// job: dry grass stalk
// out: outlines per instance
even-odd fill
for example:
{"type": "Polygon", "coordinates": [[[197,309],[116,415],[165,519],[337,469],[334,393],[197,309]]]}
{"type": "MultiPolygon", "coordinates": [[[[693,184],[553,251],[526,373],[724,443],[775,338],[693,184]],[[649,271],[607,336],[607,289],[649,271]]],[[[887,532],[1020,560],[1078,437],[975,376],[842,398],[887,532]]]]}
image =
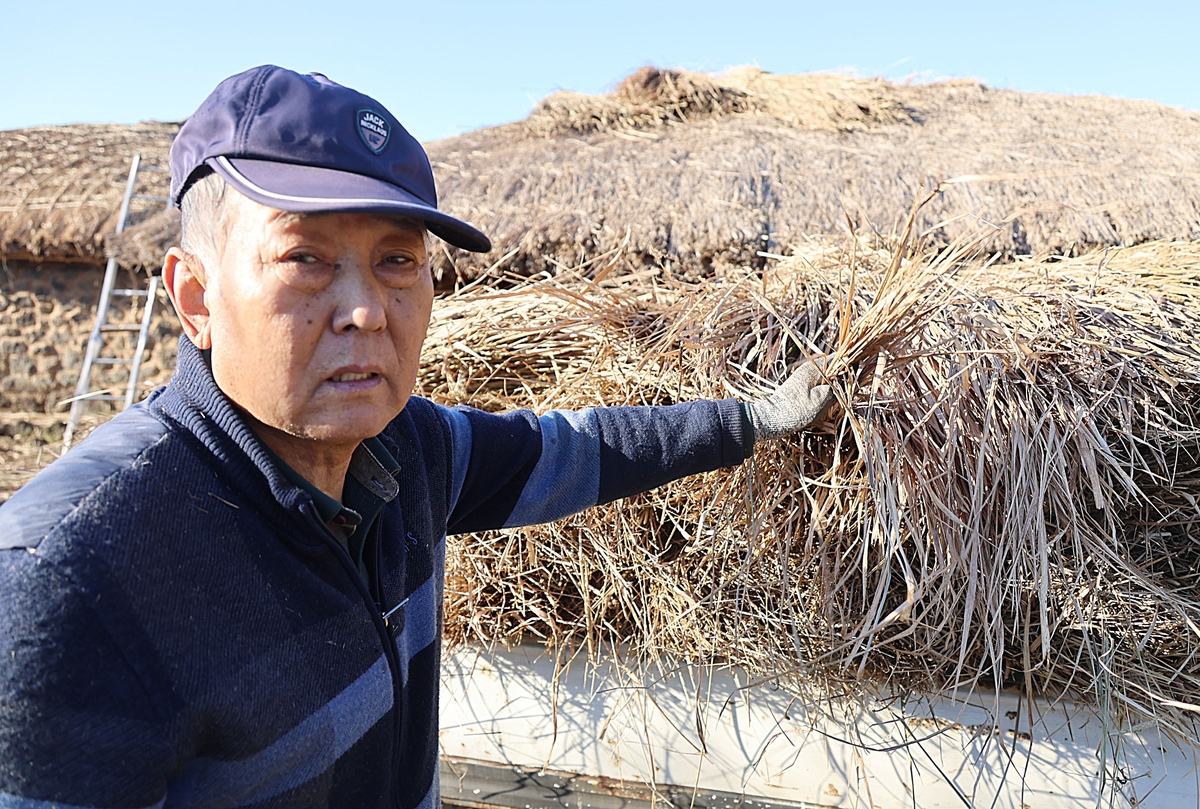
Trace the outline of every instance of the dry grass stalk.
{"type": "Polygon", "coordinates": [[[465,537],[449,549],[447,631],[452,639],[507,643],[535,635],[561,648],[623,643],[636,661],[671,657],[737,663],[760,675],[846,686],[866,680],[922,689],[1018,686],[1035,695],[1071,693],[1185,733],[1200,701],[1197,655],[1200,650],[1200,418],[1200,243],[1162,243],[1070,260],[997,265],[973,257],[972,238],[940,251],[873,244],[812,242],[764,272],[728,271],[694,286],[660,272],[608,280],[542,279],[500,294],[478,287],[440,302],[423,365],[423,392],[445,402],[545,409],[754,395],[811,352],[832,352],[842,410],[816,433],[758,448],[752,464],[695,478],[548,526],[465,537]]]}

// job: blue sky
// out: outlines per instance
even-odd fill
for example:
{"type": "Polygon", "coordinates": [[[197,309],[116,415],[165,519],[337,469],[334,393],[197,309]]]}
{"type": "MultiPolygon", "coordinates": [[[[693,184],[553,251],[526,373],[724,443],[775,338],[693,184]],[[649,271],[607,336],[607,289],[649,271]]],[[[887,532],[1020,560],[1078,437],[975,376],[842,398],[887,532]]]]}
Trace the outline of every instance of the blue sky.
{"type": "Polygon", "coordinates": [[[132,122],[144,119],[178,120],[187,116],[223,77],[268,61],[303,71],[318,71],[378,98],[422,141],[523,117],[537,101],[555,88],[599,93],[642,64],[713,70],[748,63],[779,74],[838,69],[891,79],[973,77],[995,87],[1058,93],[1093,93],[1150,100],[1200,110],[1200,2],[921,2],[722,2],[476,2],[391,2],[384,0],[145,2],[41,2],[0,4],[0,28],[6,33],[0,55],[0,129],[73,122],[132,122]]]}

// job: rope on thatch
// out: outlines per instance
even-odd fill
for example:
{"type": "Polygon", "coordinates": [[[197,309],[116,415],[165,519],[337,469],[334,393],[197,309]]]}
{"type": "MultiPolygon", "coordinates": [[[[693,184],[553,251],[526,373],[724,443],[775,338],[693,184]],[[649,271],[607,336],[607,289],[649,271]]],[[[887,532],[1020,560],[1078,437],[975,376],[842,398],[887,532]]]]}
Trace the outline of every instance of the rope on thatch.
{"type": "MultiPolygon", "coordinates": [[[[85,125],[42,127],[0,132],[0,257],[19,259],[103,262],[105,239],[114,229],[131,158],[135,152],[142,151],[144,163],[165,166],[167,151],[179,125],[153,122],[134,125],[85,125]]],[[[145,194],[166,195],[167,175],[144,173],[138,191],[145,194]]]]}
{"type": "Polygon", "coordinates": [[[752,464],[687,480],[547,526],[469,536],[448,546],[446,628],[451,639],[507,643],[534,636],[558,646],[614,644],[634,661],[676,657],[739,665],[758,676],[845,685],[866,680],[922,689],[1020,686],[1027,695],[1081,695],[1118,717],[1149,718],[1184,734],[1200,700],[1195,661],[1200,653],[1200,506],[1200,243],[1160,243],[1057,262],[994,263],[974,258],[978,236],[935,251],[861,237],[841,244],[815,240],[761,272],[727,269],[696,285],[658,271],[595,282],[562,274],[499,293],[478,285],[439,302],[422,364],[422,391],[446,403],[469,402],[496,409],[660,403],[761,392],[813,352],[830,353],[841,405],[830,422],[811,435],[758,447],[752,464]]]}

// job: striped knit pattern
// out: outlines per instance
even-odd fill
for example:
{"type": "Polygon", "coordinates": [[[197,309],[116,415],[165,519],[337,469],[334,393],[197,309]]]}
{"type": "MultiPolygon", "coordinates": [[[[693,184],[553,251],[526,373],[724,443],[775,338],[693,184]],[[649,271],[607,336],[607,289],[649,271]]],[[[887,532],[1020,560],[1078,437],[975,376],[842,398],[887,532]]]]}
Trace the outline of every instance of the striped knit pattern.
{"type": "Polygon", "coordinates": [[[177,373],[168,386],[98,430],[0,507],[0,809],[66,807],[437,807],[437,707],[445,534],[547,521],[690,474],[742,462],[748,426],[736,401],[703,402],[666,408],[614,408],[536,416],[524,410],[499,416],[461,407],[451,410],[414,397],[380,438],[399,463],[400,495],[386,506],[365,544],[366,580],[320,519],[310,497],[283,477],[217,385],[197,350],[182,338],[177,373]]]}

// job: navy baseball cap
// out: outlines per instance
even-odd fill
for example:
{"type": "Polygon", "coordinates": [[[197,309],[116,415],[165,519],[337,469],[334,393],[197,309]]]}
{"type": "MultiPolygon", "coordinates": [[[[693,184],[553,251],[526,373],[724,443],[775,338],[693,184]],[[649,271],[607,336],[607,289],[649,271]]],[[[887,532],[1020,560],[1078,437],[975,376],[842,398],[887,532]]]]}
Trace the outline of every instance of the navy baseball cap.
{"type": "Polygon", "coordinates": [[[451,244],[470,251],[485,252],[491,249],[489,237],[470,225],[438,210],[434,178],[425,150],[378,101],[315,73],[305,75],[267,64],[225,79],[182,126],[170,149],[171,200],[177,207],[188,186],[207,166],[241,193],[262,205],[293,212],[353,212],[390,213],[423,220],[428,230],[451,244]]]}

